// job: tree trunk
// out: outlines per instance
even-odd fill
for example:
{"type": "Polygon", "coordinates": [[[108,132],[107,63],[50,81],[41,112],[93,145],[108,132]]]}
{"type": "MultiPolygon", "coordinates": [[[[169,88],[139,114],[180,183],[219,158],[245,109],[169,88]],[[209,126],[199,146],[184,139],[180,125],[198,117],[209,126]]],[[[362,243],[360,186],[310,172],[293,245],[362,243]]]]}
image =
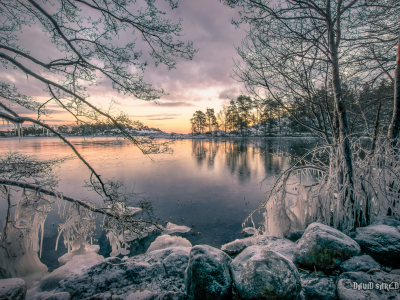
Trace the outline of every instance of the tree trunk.
{"type": "Polygon", "coordinates": [[[394,139],[399,137],[400,129],[400,33],[399,35],[399,39],[397,51],[397,57],[395,74],[394,83],[394,103],[392,119],[389,127],[388,134],[388,139],[394,139]]]}
{"type": "Polygon", "coordinates": [[[329,37],[329,43],[330,53],[332,64],[332,82],[334,94],[334,98],[335,108],[338,118],[339,122],[339,139],[346,164],[347,168],[347,173],[351,186],[353,183],[353,172],[351,151],[349,138],[347,138],[349,130],[347,115],[346,109],[342,101],[342,97],[341,82],[339,70],[338,47],[337,43],[335,41],[335,33],[333,27],[329,19],[328,23],[329,37]]]}

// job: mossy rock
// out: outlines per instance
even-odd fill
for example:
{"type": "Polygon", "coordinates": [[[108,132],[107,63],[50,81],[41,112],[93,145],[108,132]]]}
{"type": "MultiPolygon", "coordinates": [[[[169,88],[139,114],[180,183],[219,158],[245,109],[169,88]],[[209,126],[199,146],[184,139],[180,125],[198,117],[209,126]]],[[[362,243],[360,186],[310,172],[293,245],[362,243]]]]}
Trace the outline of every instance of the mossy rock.
{"type": "Polygon", "coordinates": [[[360,247],[357,242],[341,232],[328,226],[318,223],[312,223],[306,230],[303,236],[299,241],[294,252],[294,258],[295,262],[307,267],[325,270],[333,269],[337,267],[342,263],[352,257],[360,254],[360,247]]]}

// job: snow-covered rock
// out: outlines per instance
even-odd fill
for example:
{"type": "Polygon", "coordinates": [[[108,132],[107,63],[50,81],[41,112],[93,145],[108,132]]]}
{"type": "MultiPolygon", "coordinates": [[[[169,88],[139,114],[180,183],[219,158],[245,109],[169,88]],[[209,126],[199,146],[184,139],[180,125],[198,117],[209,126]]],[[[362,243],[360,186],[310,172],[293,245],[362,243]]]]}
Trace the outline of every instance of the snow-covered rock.
{"type": "Polygon", "coordinates": [[[22,279],[18,278],[11,278],[7,279],[1,279],[0,282],[0,299],[3,300],[25,300],[26,295],[27,291],[27,286],[26,282],[22,279]]]}
{"type": "Polygon", "coordinates": [[[268,250],[266,247],[256,245],[247,248],[232,261],[231,267],[234,283],[241,297],[245,299],[296,299],[300,293],[301,289],[300,277],[298,271],[293,263],[285,257],[276,252],[268,250]]]}
{"type": "Polygon", "coordinates": [[[177,225],[170,222],[168,222],[164,230],[163,229],[163,234],[181,233],[185,233],[190,231],[192,229],[188,227],[183,225],[177,225]]]}
{"type": "Polygon", "coordinates": [[[360,245],[363,252],[369,255],[373,258],[378,262],[382,264],[389,265],[392,267],[400,267],[400,232],[394,227],[386,225],[372,225],[365,227],[356,229],[356,233],[354,238],[360,245]]]}
{"type": "Polygon", "coordinates": [[[269,250],[274,251],[284,256],[291,261],[295,260],[294,259],[294,251],[296,247],[296,244],[288,239],[271,236],[266,236],[261,239],[261,240],[257,242],[257,245],[262,246],[269,250]]]}
{"type": "Polygon", "coordinates": [[[360,246],[353,240],[342,232],[328,226],[318,223],[311,223],[305,231],[303,237],[299,240],[294,252],[294,261],[311,268],[317,267],[319,269],[323,270],[335,268],[345,261],[352,257],[360,254],[360,246]]]}
{"type": "Polygon", "coordinates": [[[164,249],[174,247],[192,247],[192,244],[186,239],[181,237],[175,236],[166,235],[162,235],[162,236],[157,237],[154,242],[150,245],[146,253],[152,252],[152,251],[164,249]]]}
{"type": "Polygon", "coordinates": [[[248,228],[244,228],[241,232],[244,237],[250,237],[256,235],[257,231],[254,227],[246,227],[248,228]]]}
{"type": "Polygon", "coordinates": [[[313,273],[312,274],[308,274],[304,276],[301,276],[301,283],[303,295],[305,300],[333,300],[337,299],[336,286],[334,278],[332,277],[317,275],[313,273]]]}
{"type": "Polygon", "coordinates": [[[60,283],[57,292],[65,291],[70,293],[72,299],[83,299],[97,294],[114,291],[125,293],[140,289],[146,289],[158,295],[169,291],[171,292],[180,293],[184,292],[184,273],[188,263],[190,248],[186,247],[177,247],[152,251],[148,253],[126,258],[122,260],[114,257],[106,259],[87,269],[81,274],[70,276],[60,283]]]}
{"type": "Polygon", "coordinates": [[[78,276],[86,272],[90,268],[98,263],[104,259],[104,257],[94,252],[90,252],[83,255],[76,255],[69,261],[66,264],[55,270],[48,275],[41,279],[38,285],[28,291],[27,295],[29,300],[42,299],[51,295],[53,295],[55,290],[58,286],[60,281],[61,281],[72,275],[78,276]]]}
{"type": "Polygon", "coordinates": [[[189,261],[185,274],[186,292],[190,300],[213,299],[230,299],[231,293],[231,287],[232,281],[229,268],[232,259],[226,254],[220,250],[207,245],[199,245],[192,248],[190,252],[189,261]]]}
{"type": "Polygon", "coordinates": [[[256,241],[253,237],[250,237],[242,239],[237,239],[221,246],[221,250],[231,256],[234,256],[238,254],[248,247],[253,245],[257,242],[256,241]]]}
{"type": "Polygon", "coordinates": [[[367,255],[363,255],[361,256],[357,256],[350,259],[344,262],[340,265],[341,270],[344,272],[356,272],[358,271],[367,272],[370,270],[376,269],[380,269],[380,266],[371,256],[367,255]]]}
{"type": "Polygon", "coordinates": [[[373,275],[362,272],[347,272],[341,274],[338,279],[337,288],[339,299],[344,300],[351,300],[358,299],[362,300],[367,299],[380,299],[382,300],[399,299],[400,292],[399,285],[400,279],[398,275],[385,273],[386,272],[377,272],[373,275]]]}

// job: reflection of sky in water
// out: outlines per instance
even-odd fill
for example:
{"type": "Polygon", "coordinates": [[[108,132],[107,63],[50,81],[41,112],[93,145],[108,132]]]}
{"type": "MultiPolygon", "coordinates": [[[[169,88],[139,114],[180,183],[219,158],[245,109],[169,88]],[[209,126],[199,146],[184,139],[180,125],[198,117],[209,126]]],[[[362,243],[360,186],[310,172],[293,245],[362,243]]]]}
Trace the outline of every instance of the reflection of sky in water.
{"type": "MultiPolygon", "coordinates": [[[[103,178],[114,178],[123,181],[127,187],[153,201],[156,217],[181,225],[194,226],[194,230],[198,235],[184,235],[194,244],[209,244],[216,247],[240,237],[241,223],[265,196],[266,186],[259,183],[266,177],[278,174],[287,167],[289,162],[287,157],[272,155],[280,149],[292,153],[303,154],[305,148],[311,148],[310,140],[286,139],[254,140],[248,142],[240,139],[234,140],[188,140],[176,141],[173,154],[151,155],[152,160],[148,157],[141,154],[134,146],[122,141],[100,138],[85,141],[81,138],[70,139],[83,156],[103,178]]],[[[56,156],[60,157],[71,154],[70,148],[55,138],[22,138],[20,142],[16,139],[0,139],[0,148],[17,150],[26,154],[37,155],[42,159],[48,159],[56,156]]],[[[59,173],[60,181],[59,190],[66,195],[80,199],[88,197],[95,202],[100,201],[96,194],[86,191],[83,187],[83,180],[88,179],[90,173],[77,158],[65,163],[59,173]]],[[[60,241],[57,253],[54,252],[57,224],[61,220],[56,213],[52,212],[46,221],[44,247],[42,261],[49,265],[57,265],[57,258],[67,251],[60,241]]],[[[110,252],[104,233],[98,231],[99,241],[102,247],[101,254],[106,255],[110,252]]],[[[1,221],[5,212],[5,203],[0,203],[1,221]]],[[[275,178],[268,178],[264,184],[273,182],[275,178]]],[[[255,222],[261,221],[260,215],[256,214],[255,222]]]]}

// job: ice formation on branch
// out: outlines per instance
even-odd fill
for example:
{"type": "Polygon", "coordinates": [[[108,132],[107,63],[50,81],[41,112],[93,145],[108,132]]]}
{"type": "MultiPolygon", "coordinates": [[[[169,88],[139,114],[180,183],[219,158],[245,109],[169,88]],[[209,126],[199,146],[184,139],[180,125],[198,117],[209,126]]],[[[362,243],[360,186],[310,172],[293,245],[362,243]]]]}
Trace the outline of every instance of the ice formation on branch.
{"type": "Polygon", "coordinates": [[[393,147],[385,136],[378,136],[375,148],[369,149],[371,143],[366,136],[353,138],[350,143],[353,156],[353,178],[351,183],[348,176],[346,163],[341,152],[341,148],[334,145],[323,146],[312,149],[304,157],[294,159],[294,164],[282,174],[274,184],[268,196],[257,209],[252,212],[245,221],[246,223],[256,211],[263,212],[264,220],[262,227],[263,231],[270,235],[281,235],[286,231],[300,230],[313,221],[318,221],[346,232],[352,231],[357,227],[368,225],[379,215],[390,215],[400,218],[400,159],[400,151],[399,146],[393,147]],[[312,178],[314,183],[306,184],[302,181],[305,177],[312,178]],[[280,222],[280,229],[277,229],[276,222],[280,222]]]}
{"type": "Polygon", "coordinates": [[[13,220],[11,220],[10,211],[10,206],[3,224],[0,246],[0,261],[2,262],[0,268],[0,274],[2,278],[21,277],[37,272],[40,276],[47,272],[47,268],[40,260],[38,256],[38,251],[41,255],[43,240],[44,223],[51,206],[50,197],[45,197],[39,193],[24,190],[18,201],[13,220]]]}

